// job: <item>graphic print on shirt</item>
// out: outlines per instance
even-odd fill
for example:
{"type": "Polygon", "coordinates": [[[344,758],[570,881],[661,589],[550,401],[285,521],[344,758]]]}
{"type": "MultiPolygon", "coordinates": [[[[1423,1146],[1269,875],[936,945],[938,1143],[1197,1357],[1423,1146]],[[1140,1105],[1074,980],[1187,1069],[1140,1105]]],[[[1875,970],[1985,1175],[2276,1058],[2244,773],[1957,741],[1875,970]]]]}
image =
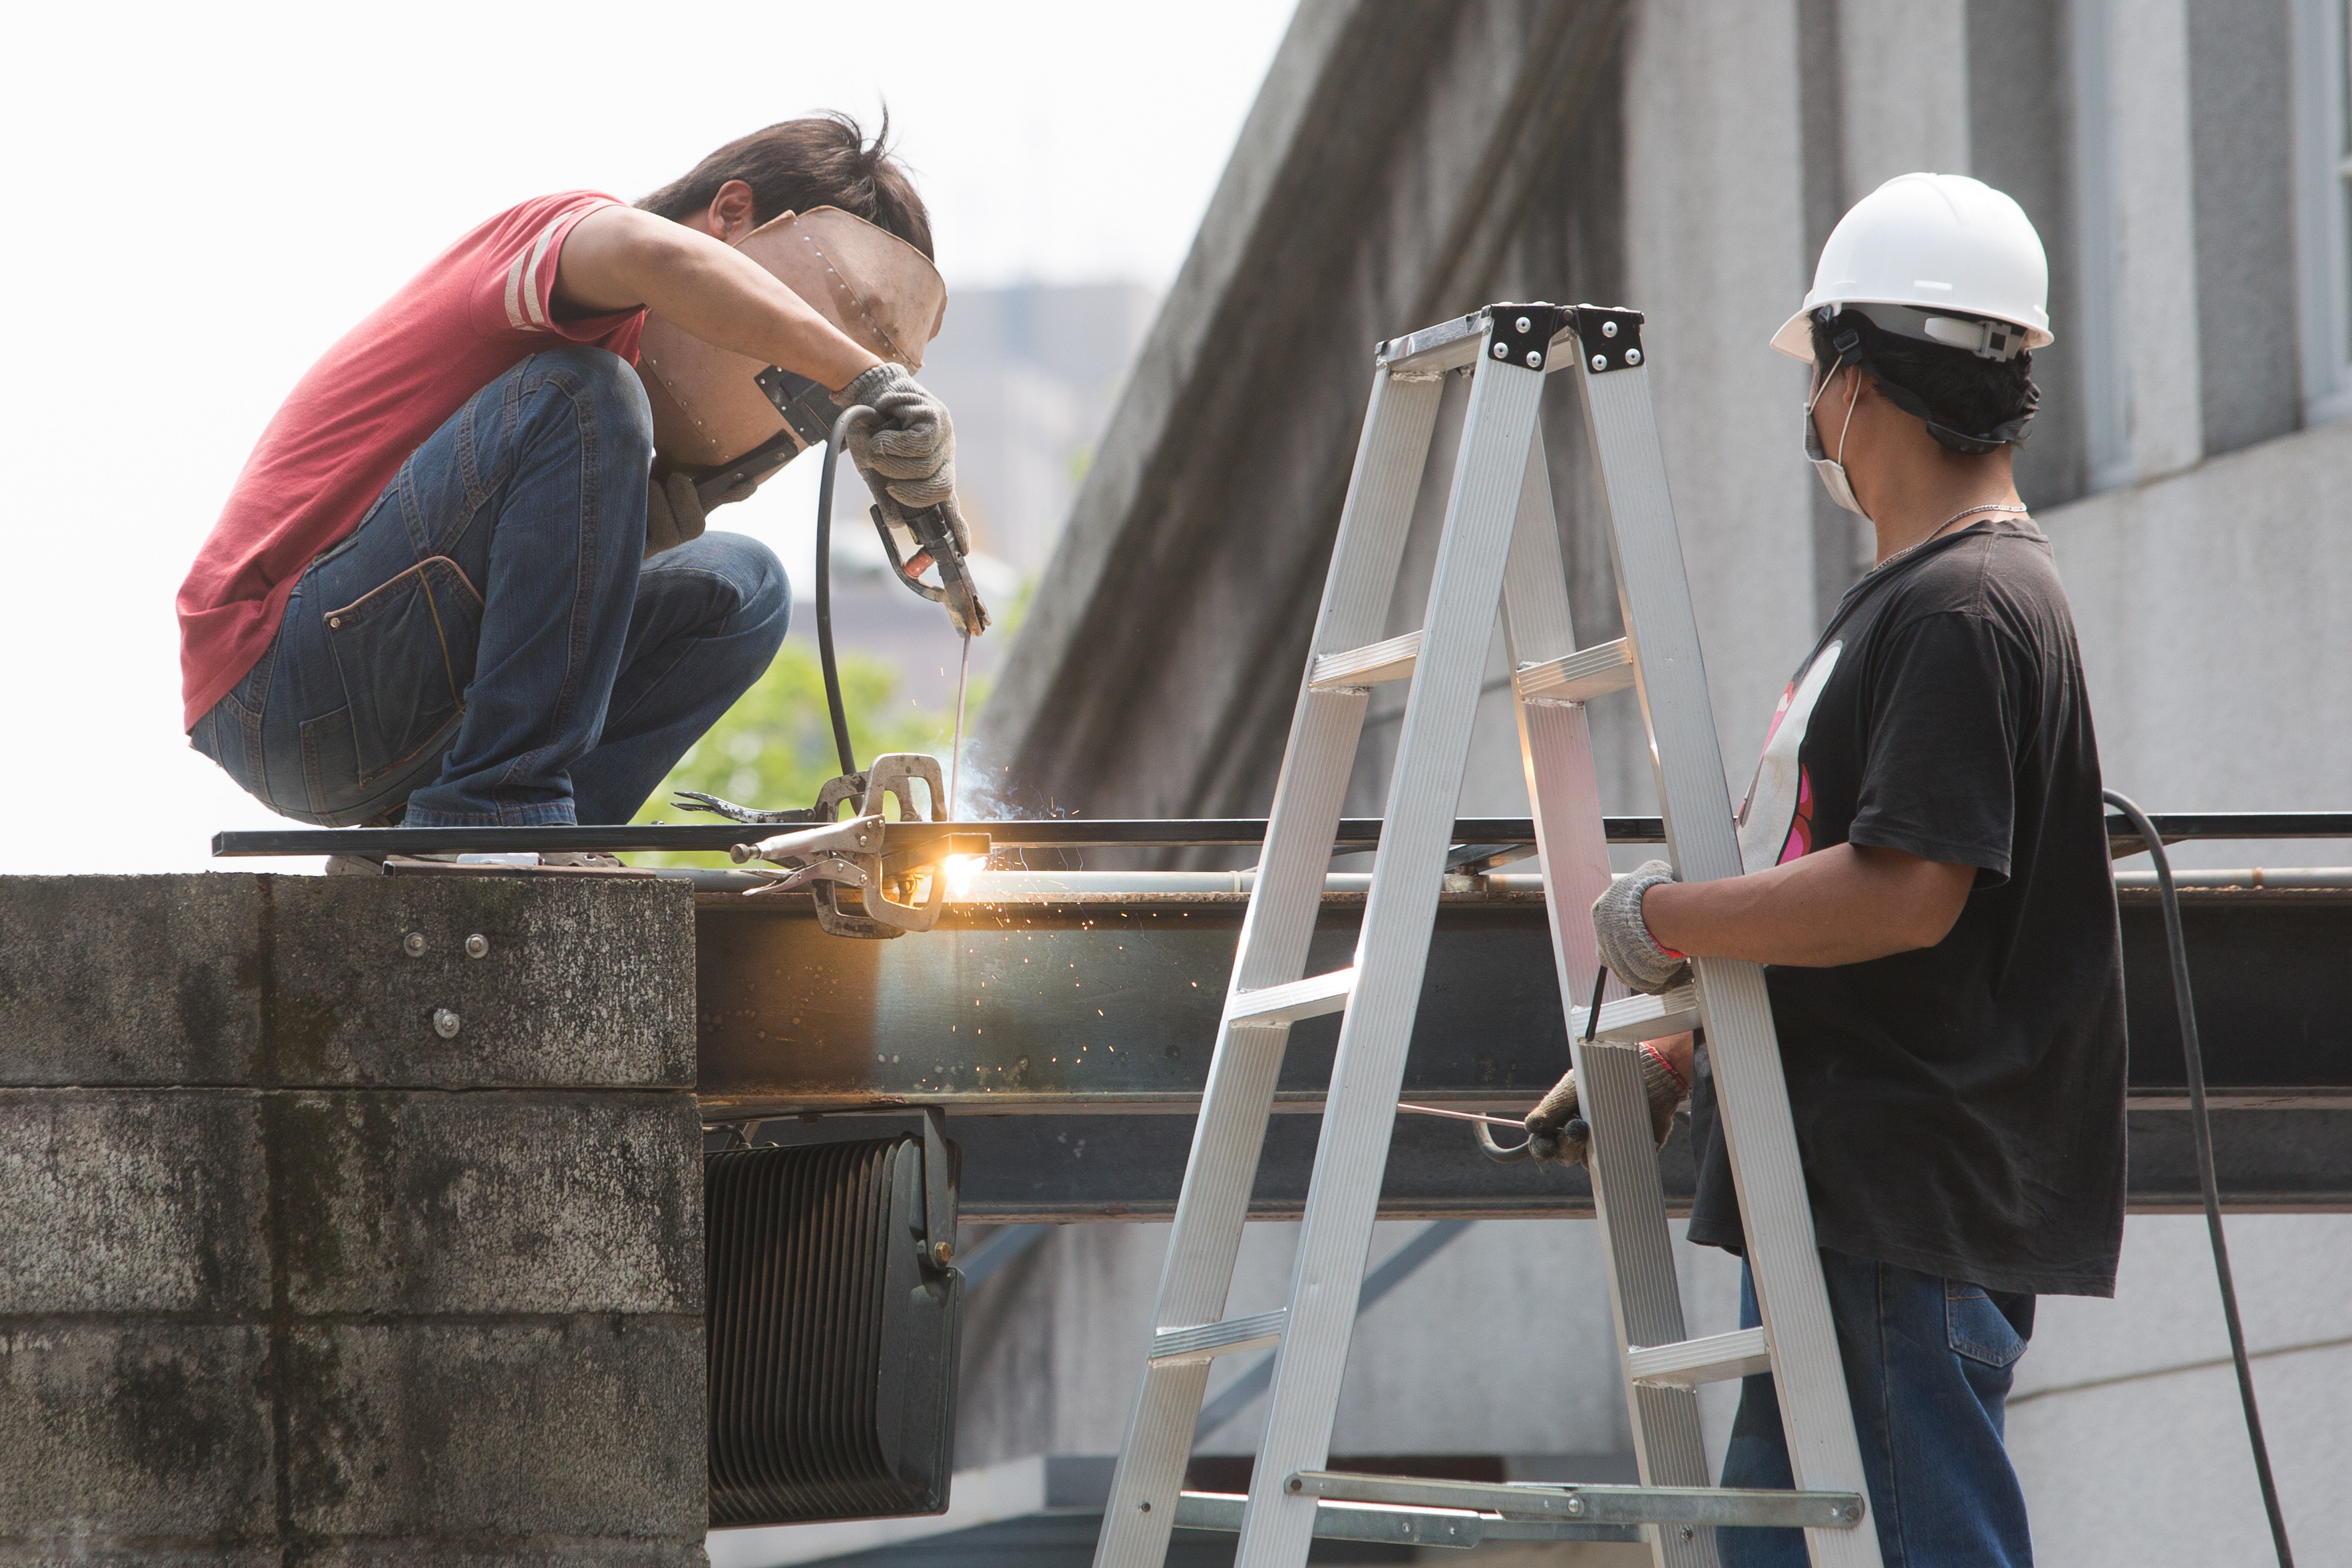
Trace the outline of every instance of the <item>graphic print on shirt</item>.
{"type": "Polygon", "coordinates": [[[1812,849],[1813,796],[1801,753],[1810,717],[1843,650],[1843,639],[1824,646],[1803,673],[1785,689],[1773,719],[1752,785],[1736,820],[1744,873],[1749,874],[1801,856],[1812,849]]]}

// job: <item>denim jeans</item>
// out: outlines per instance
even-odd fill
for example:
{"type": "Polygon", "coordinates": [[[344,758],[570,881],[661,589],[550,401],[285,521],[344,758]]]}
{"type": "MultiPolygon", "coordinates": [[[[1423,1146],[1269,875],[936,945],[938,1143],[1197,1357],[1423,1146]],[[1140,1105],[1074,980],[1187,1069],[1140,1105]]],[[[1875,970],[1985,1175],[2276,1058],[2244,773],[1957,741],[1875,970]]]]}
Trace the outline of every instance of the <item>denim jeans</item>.
{"type": "MultiPolygon", "coordinates": [[[[1866,1259],[1822,1251],[1824,1271],[1874,1521],[1885,1568],[2025,1568],[2032,1562],[2023,1498],[2003,1443],[2004,1403],[2032,1330],[2035,1299],[2032,1294],[1990,1295],[1980,1288],[1866,1259]]],[[[1746,1378],[1721,1477],[1725,1487],[1789,1488],[1793,1477],[1769,1373],[1746,1378]]],[[[1801,1530],[1719,1529],[1718,1555],[1724,1568],[1803,1568],[1808,1560],[1801,1530]]],[[[1743,1266],[1741,1326],[1761,1322],[1751,1276],[1743,1266]]]]}
{"type": "Polygon", "coordinates": [[[714,532],[641,563],[652,441],[649,405],[630,366],[605,350],[566,346],[534,355],[480,390],[404,463],[354,532],[310,563],[293,592],[274,641],[252,670],[198,723],[190,741],[273,810],[305,821],[341,827],[378,820],[404,803],[407,826],[541,825],[627,821],[677,760],[766,669],[786,632],[792,599],[782,564],[761,543],[714,532]]]}

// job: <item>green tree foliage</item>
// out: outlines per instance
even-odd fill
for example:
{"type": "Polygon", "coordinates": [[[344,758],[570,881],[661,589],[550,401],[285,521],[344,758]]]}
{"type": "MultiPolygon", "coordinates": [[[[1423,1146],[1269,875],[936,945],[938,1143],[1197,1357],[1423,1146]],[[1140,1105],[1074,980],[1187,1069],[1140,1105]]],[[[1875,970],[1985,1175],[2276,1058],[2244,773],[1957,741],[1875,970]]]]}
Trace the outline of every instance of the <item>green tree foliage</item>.
{"type": "MultiPolygon", "coordinates": [[[[814,805],[818,789],[840,771],[831,732],[820,664],[813,648],[788,642],[763,675],[684,758],[638,814],[638,821],[707,822],[716,819],[677,810],[670,803],[673,789],[699,790],[761,810],[800,809],[814,805]]],[[[948,766],[955,714],[921,709],[896,697],[899,675],[890,662],[845,651],[839,659],[844,706],[859,763],[886,752],[929,752],[948,766]]],[[[724,855],[631,855],[635,864],[730,865],[724,855]]],[[[978,712],[981,694],[976,688],[967,704],[968,716],[978,712]]]]}

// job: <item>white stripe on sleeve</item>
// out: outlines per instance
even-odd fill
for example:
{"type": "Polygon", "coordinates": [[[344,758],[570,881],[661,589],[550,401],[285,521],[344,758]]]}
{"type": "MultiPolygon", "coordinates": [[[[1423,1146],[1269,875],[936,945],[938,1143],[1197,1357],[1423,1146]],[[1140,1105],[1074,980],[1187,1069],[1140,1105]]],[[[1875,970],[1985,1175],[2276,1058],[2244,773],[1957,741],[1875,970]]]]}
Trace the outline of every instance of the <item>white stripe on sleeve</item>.
{"type": "Polygon", "coordinates": [[[520,286],[525,268],[526,256],[519,254],[510,267],[507,277],[504,296],[504,307],[510,329],[524,329],[529,325],[519,306],[520,286]]]}
{"type": "Polygon", "coordinates": [[[533,323],[541,327],[549,326],[548,319],[541,302],[540,269],[557,230],[574,215],[569,212],[552,222],[542,230],[530,254],[524,274],[525,283],[522,302],[533,323]]]}

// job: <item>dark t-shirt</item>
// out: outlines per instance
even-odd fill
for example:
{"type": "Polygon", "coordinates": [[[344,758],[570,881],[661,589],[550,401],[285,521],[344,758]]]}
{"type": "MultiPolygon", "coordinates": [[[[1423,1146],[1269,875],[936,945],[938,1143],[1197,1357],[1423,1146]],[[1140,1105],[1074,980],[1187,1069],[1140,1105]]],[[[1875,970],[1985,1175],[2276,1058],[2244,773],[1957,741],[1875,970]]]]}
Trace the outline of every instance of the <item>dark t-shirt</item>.
{"type": "MultiPolygon", "coordinates": [[[[1843,841],[1979,868],[1959,921],[1936,947],[1834,967],[1767,967],[1767,978],[1820,1245],[2000,1291],[2111,1295],[2121,1237],[2125,1168],[2125,1042],[2120,954],[2095,744],[2070,612],[2045,538],[2028,520],[2002,517],[1941,539],[1857,583],[1785,693],[1738,823],[1744,866],[1750,873],[1843,841]]],[[[1704,1057],[1691,1121],[1699,1174],[1690,1239],[1740,1251],[1743,1235],[1704,1057]]]]}

